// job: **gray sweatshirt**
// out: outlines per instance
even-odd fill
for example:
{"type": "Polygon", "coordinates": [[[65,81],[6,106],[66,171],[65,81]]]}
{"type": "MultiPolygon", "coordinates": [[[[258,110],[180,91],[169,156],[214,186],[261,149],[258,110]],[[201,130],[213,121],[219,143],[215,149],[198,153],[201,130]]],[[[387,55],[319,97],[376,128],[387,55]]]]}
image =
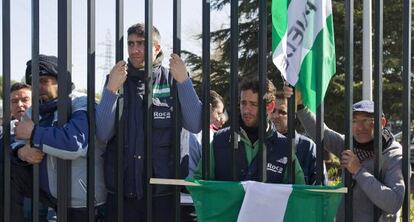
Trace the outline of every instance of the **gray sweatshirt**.
{"type": "MultiPolygon", "coordinates": [[[[374,159],[369,159],[362,161],[361,168],[353,177],[355,184],[353,187],[353,221],[358,222],[373,221],[374,209],[374,203],[382,212],[380,221],[397,221],[396,214],[402,205],[405,190],[405,186],[402,171],[402,146],[397,142],[393,140],[392,144],[383,150],[380,176],[380,180],[376,179],[373,174],[374,168],[374,159]]],[[[344,135],[332,130],[324,125],[323,133],[324,139],[324,148],[328,151],[334,153],[338,158],[344,149],[344,135]]],[[[315,128],[316,122],[315,115],[306,108],[298,111],[297,115],[302,124],[311,138],[315,140],[316,134],[315,128]]],[[[344,200],[338,210],[337,221],[344,221],[344,200]]]]}

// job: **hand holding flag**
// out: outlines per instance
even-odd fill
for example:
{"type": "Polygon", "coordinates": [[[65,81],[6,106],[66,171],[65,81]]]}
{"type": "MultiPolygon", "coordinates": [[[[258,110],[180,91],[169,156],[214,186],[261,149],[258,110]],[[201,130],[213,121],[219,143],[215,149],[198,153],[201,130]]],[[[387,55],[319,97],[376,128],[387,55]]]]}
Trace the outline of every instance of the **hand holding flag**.
{"type": "Polygon", "coordinates": [[[315,111],[318,105],[322,102],[331,77],[336,73],[335,49],[331,0],[307,0],[305,5],[302,0],[272,0],[272,39],[273,61],[285,79],[293,86],[294,86],[302,92],[303,102],[310,110],[315,111]]]}

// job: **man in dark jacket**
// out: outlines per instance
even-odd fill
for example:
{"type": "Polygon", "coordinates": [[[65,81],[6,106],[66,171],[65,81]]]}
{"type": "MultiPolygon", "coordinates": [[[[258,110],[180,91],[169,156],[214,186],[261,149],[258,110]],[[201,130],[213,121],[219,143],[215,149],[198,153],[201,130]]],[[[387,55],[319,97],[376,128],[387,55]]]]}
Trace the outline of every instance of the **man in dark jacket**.
{"type": "Polygon", "coordinates": [[[31,86],[27,84],[21,83],[16,83],[11,86],[10,95],[10,104],[12,119],[19,120],[21,119],[25,112],[31,105],[31,94],[32,96],[31,90],[31,86]]]}
{"type": "MultiPolygon", "coordinates": [[[[124,194],[123,205],[124,221],[144,221],[146,202],[143,192],[147,182],[144,177],[146,169],[144,162],[145,157],[144,138],[144,112],[146,108],[144,104],[145,90],[145,28],[144,24],[139,23],[130,27],[128,31],[128,52],[129,56],[128,63],[121,61],[116,64],[109,75],[107,83],[104,87],[101,100],[96,109],[97,138],[108,143],[104,156],[105,162],[105,182],[108,190],[107,201],[106,221],[116,221],[115,209],[116,205],[115,186],[115,161],[117,146],[117,136],[123,136],[124,146],[124,194]],[[124,129],[123,135],[118,135],[114,128],[115,120],[116,101],[120,96],[117,92],[122,86],[124,90],[122,116],[120,123],[124,129]]],[[[174,78],[177,82],[177,88],[181,111],[182,126],[193,133],[198,133],[201,129],[201,104],[195,92],[183,61],[178,55],[172,54],[170,58],[170,71],[161,65],[163,55],[160,44],[160,33],[154,26],[152,30],[153,64],[153,95],[152,102],[153,116],[152,149],[153,177],[164,178],[173,178],[173,153],[172,149],[173,131],[172,119],[173,111],[172,83],[174,78]]],[[[174,202],[171,187],[161,186],[153,186],[153,192],[152,221],[173,221],[174,202]]]]}
{"type": "MultiPolygon", "coordinates": [[[[240,137],[238,145],[239,149],[236,150],[238,156],[237,163],[239,174],[237,179],[241,181],[248,180],[259,180],[259,165],[257,155],[259,148],[258,134],[259,90],[260,85],[258,79],[245,78],[240,85],[240,114],[241,116],[239,133],[240,137]]],[[[264,145],[266,146],[267,158],[266,171],[267,177],[266,182],[271,183],[289,183],[289,175],[287,174],[288,162],[288,158],[290,158],[290,151],[286,137],[277,132],[273,124],[268,120],[267,122],[264,145]]],[[[210,151],[210,156],[209,179],[226,181],[233,180],[232,167],[229,160],[231,161],[230,128],[228,127],[218,131],[214,136],[210,151]]],[[[267,79],[266,86],[265,101],[266,105],[265,107],[267,115],[271,113],[275,107],[275,88],[271,81],[267,79]]],[[[293,162],[295,165],[295,183],[301,184],[305,183],[302,170],[295,155],[293,155],[293,162]]],[[[202,164],[200,160],[198,168],[193,177],[199,180],[201,177],[201,168],[202,164]]]]}
{"type": "MultiPolygon", "coordinates": [[[[10,107],[11,117],[10,128],[11,126],[10,135],[10,141],[14,141],[15,137],[14,133],[14,129],[15,123],[21,119],[24,115],[27,109],[31,107],[32,99],[32,95],[31,86],[27,84],[18,82],[13,84],[10,89],[10,107]]],[[[0,172],[3,172],[3,142],[4,144],[3,138],[3,132],[1,132],[0,147],[0,172]]],[[[25,216],[30,214],[30,206],[26,205],[27,200],[23,203],[18,203],[24,205],[24,210],[25,216]]],[[[1,181],[0,186],[3,190],[3,177],[1,177],[0,180],[1,181]]],[[[16,159],[12,159],[13,162],[16,159]]]]}
{"type": "MultiPolygon", "coordinates": [[[[303,170],[306,184],[311,185],[316,183],[317,168],[316,153],[316,145],[313,140],[295,131],[295,145],[296,151],[295,153],[303,170]]],[[[276,106],[274,110],[271,115],[271,119],[276,127],[277,131],[281,133],[286,136],[288,132],[288,119],[287,98],[281,93],[277,93],[276,98],[276,106]]],[[[322,184],[326,184],[327,176],[326,170],[323,164],[324,180],[322,180],[322,184]]]]}

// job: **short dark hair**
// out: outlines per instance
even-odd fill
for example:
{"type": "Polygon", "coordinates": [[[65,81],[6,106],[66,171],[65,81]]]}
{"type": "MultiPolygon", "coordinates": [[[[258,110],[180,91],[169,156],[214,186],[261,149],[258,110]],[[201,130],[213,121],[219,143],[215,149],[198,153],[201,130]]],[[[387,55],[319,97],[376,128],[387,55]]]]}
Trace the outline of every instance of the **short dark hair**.
{"type": "Polygon", "coordinates": [[[284,92],[282,91],[277,91],[276,94],[276,99],[282,100],[287,99],[288,99],[284,94],[284,92]]]}
{"type": "MultiPolygon", "coordinates": [[[[243,91],[252,90],[254,94],[255,93],[259,93],[259,88],[260,86],[259,79],[257,78],[246,77],[242,79],[240,86],[240,92],[243,91]]],[[[276,88],[272,82],[268,79],[266,79],[266,89],[264,97],[266,103],[271,103],[269,102],[275,101],[276,89],[276,88]]]]}
{"type": "Polygon", "coordinates": [[[26,89],[31,90],[31,86],[27,84],[18,82],[19,83],[14,83],[11,87],[10,92],[19,91],[17,90],[26,89]]]}
{"type": "MultiPolygon", "coordinates": [[[[128,36],[132,34],[135,34],[141,37],[145,37],[145,24],[143,23],[138,23],[129,27],[127,31],[128,36]]],[[[152,34],[153,32],[152,38],[153,36],[153,42],[159,44],[161,41],[161,37],[160,33],[156,27],[154,26],[153,25],[152,34]]]]}
{"type": "Polygon", "coordinates": [[[217,91],[211,90],[210,91],[210,102],[212,106],[213,109],[217,107],[220,101],[224,106],[224,101],[223,97],[216,92],[217,91]]]}

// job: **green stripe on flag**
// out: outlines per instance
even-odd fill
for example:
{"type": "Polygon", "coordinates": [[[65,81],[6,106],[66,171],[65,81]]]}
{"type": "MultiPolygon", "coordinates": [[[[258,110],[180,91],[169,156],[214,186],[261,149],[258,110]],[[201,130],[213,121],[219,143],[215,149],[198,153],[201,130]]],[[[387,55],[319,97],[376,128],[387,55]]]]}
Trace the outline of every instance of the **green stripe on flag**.
{"type": "Polygon", "coordinates": [[[244,196],[244,190],[242,185],[238,182],[205,181],[201,180],[192,181],[196,183],[202,184],[202,186],[187,186],[187,188],[190,192],[193,199],[195,208],[197,213],[198,220],[201,222],[229,222],[236,221],[238,216],[239,212],[244,196]]]}
{"type": "Polygon", "coordinates": [[[306,56],[302,64],[299,76],[299,79],[296,85],[302,93],[302,99],[304,104],[315,113],[317,107],[323,100],[331,78],[335,74],[336,70],[335,45],[334,41],[333,20],[331,14],[326,20],[326,26],[317,36],[312,48],[306,56]],[[318,82],[322,81],[322,88],[318,90],[318,82]],[[322,94],[321,97],[317,96],[318,92],[322,94]],[[317,75],[319,75],[319,81],[317,76],[317,75]]]}
{"type": "Polygon", "coordinates": [[[195,183],[201,184],[201,186],[186,186],[190,192],[195,206],[198,219],[201,222],[248,222],[252,221],[269,222],[288,222],[293,221],[324,222],[333,221],[336,212],[343,195],[344,194],[336,190],[344,186],[341,184],[335,187],[302,185],[276,184],[264,183],[253,181],[233,182],[190,180],[195,183]]]}
{"type": "Polygon", "coordinates": [[[315,112],[317,107],[322,102],[330,80],[336,71],[335,49],[331,0],[308,0],[304,1],[298,0],[272,0],[272,42],[273,56],[272,60],[286,80],[292,85],[297,87],[302,93],[303,101],[305,105],[315,112]],[[322,82],[321,86],[317,85],[322,82]]]}
{"type": "MultiPolygon", "coordinates": [[[[320,222],[332,222],[335,216],[340,202],[344,194],[337,193],[315,192],[307,190],[310,186],[293,185],[293,191],[290,196],[288,202],[283,222],[297,221],[320,222]]],[[[331,189],[335,189],[339,187],[316,187],[314,188],[331,189]]]]}
{"type": "Polygon", "coordinates": [[[283,37],[285,34],[287,27],[287,13],[290,0],[276,0],[278,1],[273,0],[272,7],[272,14],[275,16],[272,16],[272,24],[281,24],[277,26],[273,25],[272,26],[272,40],[273,38],[272,45],[272,49],[273,51],[280,42],[283,37]]]}

